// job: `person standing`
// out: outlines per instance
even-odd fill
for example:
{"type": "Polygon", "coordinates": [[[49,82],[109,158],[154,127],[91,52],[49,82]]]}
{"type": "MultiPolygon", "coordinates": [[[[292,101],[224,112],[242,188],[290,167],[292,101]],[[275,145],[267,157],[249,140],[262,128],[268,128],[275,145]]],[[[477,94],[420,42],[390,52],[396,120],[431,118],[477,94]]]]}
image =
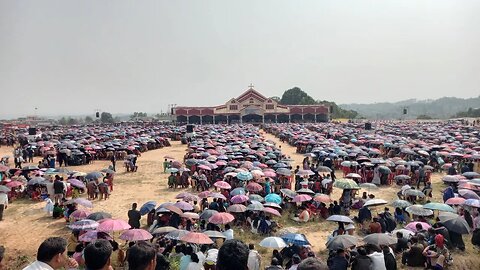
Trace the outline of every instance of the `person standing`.
{"type": "Polygon", "coordinates": [[[420,165],[419,169],[418,170],[418,176],[417,185],[417,189],[419,189],[420,183],[423,182],[425,188],[426,184],[425,175],[425,171],[423,165],[420,165]]]}
{"type": "Polygon", "coordinates": [[[254,248],[254,244],[249,244],[248,266],[248,269],[251,270],[258,270],[260,269],[261,261],[261,257],[259,253],[254,248]]]}
{"type": "Polygon", "coordinates": [[[0,221],[4,220],[3,219],[3,215],[4,209],[7,209],[8,205],[8,197],[6,193],[0,192],[0,221]]]}
{"type": "Polygon", "coordinates": [[[116,171],[116,155],[114,151],[111,157],[112,169],[114,171],[116,171]]]}
{"type": "Polygon", "coordinates": [[[132,205],[132,209],[128,211],[128,218],[129,218],[128,222],[131,227],[135,229],[139,229],[140,227],[140,223],[141,215],[139,211],[137,209],[137,203],[133,203],[132,205]]]}
{"type": "Polygon", "coordinates": [[[163,166],[163,173],[167,173],[166,172],[169,167],[169,163],[167,159],[164,159],[163,166]]]}
{"type": "Polygon", "coordinates": [[[55,178],[55,180],[53,184],[54,192],[54,202],[56,203],[60,203],[62,198],[64,197],[64,192],[65,186],[58,175],[56,175],[55,178]]]}

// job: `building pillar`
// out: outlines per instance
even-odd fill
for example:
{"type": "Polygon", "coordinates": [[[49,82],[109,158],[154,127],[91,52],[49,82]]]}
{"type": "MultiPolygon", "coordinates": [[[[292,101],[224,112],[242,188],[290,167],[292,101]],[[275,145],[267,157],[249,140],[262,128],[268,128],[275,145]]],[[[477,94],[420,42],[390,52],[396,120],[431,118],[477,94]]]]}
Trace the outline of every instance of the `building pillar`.
{"type": "Polygon", "coordinates": [[[291,123],[291,114],[289,114],[288,117],[288,123],[291,123]]]}
{"type": "Polygon", "coordinates": [[[187,114],[187,124],[189,124],[189,116],[187,114]]]}
{"type": "Polygon", "coordinates": [[[200,115],[200,125],[204,124],[203,123],[203,117],[204,116],[200,115]]]}
{"type": "Polygon", "coordinates": [[[227,113],[226,117],[227,115],[227,124],[230,124],[229,119],[229,115],[227,113]]]}
{"type": "Polygon", "coordinates": [[[301,114],[302,124],[304,121],[304,114],[303,113],[301,114]]]}
{"type": "Polygon", "coordinates": [[[243,124],[243,119],[242,115],[239,115],[239,120],[240,124],[243,124]]]}
{"type": "Polygon", "coordinates": [[[275,123],[278,123],[278,116],[279,115],[275,114],[275,123]]]}
{"type": "Polygon", "coordinates": [[[266,116],[262,115],[262,123],[265,124],[265,117],[266,116]]]}
{"type": "Polygon", "coordinates": [[[317,114],[315,112],[314,118],[314,122],[317,123],[317,114]]]}
{"type": "Polygon", "coordinates": [[[213,124],[215,124],[215,115],[213,115],[213,124]]]}

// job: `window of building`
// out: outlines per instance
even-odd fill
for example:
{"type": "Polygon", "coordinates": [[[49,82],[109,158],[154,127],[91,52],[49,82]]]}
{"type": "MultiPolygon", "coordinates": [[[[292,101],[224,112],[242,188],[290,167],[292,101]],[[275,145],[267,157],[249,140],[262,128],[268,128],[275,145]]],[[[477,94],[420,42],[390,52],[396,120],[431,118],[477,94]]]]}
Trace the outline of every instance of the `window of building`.
{"type": "Polygon", "coordinates": [[[274,109],[274,105],[272,104],[266,104],[266,109],[269,110],[273,110],[274,109]]]}
{"type": "Polygon", "coordinates": [[[236,105],[230,105],[229,108],[231,110],[237,110],[238,108],[238,106],[236,105]]]}
{"type": "Polygon", "coordinates": [[[253,98],[250,98],[249,103],[254,103],[254,102],[253,98]]]}

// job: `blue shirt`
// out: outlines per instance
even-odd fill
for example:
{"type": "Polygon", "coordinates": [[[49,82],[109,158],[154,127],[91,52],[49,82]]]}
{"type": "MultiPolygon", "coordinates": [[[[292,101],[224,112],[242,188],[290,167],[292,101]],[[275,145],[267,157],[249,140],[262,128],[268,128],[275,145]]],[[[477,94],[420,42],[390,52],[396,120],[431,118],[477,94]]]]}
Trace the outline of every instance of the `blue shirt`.
{"type": "Polygon", "coordinates": [[[188,266],[191,261],[191,256],[189,255],[185,255],[183,256],[182,256],[180,260],[180,264],[179,269],[182,270],[186,270],[188,266]]]}

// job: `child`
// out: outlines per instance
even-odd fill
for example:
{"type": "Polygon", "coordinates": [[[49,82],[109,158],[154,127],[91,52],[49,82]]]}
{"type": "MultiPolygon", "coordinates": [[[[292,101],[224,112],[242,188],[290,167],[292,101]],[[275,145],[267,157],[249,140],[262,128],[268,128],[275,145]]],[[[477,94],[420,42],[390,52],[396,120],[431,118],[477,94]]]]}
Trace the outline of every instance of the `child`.
{"type": "Polygon", "coordinates": [[[44,208],[44,211],[49,215],[53,215],[54,205],[52,201],[49,197],[49,196],[48,194],[45,200],[46,204],[44,208]]]}

